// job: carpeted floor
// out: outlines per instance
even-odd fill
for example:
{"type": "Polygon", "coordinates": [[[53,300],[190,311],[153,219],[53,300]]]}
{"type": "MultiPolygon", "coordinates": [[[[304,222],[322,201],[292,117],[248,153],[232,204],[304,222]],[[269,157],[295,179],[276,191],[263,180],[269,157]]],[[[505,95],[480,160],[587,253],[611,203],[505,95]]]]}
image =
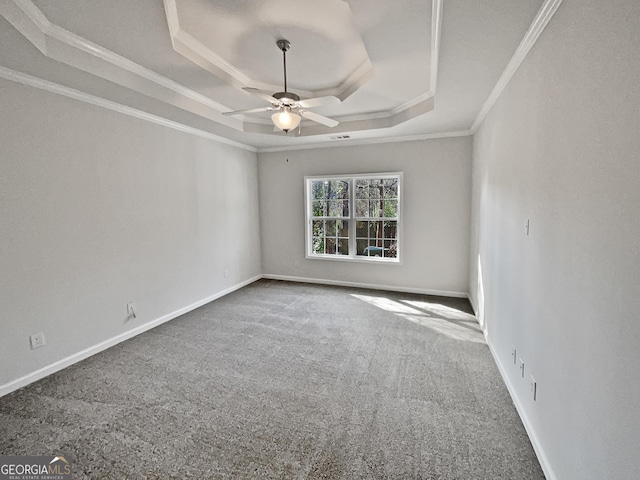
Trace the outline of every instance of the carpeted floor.
{"type": "Polygon", "coordinates": [[[544,479],[535,454],[466,300],[262,280],[0,399],[0,453],[7,455],[64,455],[74,467],[74,478],[136,479],[140,478],[359,479],[544,479]]]}

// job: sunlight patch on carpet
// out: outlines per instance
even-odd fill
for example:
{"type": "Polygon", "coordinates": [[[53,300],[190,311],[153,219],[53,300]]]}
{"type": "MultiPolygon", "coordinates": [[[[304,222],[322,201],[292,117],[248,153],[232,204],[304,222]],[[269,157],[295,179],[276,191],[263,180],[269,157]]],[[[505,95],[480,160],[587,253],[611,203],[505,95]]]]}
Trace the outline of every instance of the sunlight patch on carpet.
{"type": "Polygon", "coordinates": [[[466,312],[462,312],[453,308],[435,303],[409,300],[395,301],[383,296],[372,296],[356,294],[352,294],[352,296],[383,310],[393,313],[399,317],[417,324],[426,327],[455,340],[479,343],[485,343],[485,339],[474,317],[466,312]]]}

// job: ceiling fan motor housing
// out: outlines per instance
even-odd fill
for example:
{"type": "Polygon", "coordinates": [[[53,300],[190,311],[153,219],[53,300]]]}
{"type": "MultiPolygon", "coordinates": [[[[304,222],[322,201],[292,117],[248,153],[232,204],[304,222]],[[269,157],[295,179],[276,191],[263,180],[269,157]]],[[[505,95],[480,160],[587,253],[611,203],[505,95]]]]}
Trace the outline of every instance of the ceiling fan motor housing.
{"type": "Polygon", "coordinates": [[[300,101],[300,97],[297,95],[293,93],[289,92],[279,92],[274,94],[273,93],[273,97],[281,101],[283,104],[288,105],[300,101]]]}

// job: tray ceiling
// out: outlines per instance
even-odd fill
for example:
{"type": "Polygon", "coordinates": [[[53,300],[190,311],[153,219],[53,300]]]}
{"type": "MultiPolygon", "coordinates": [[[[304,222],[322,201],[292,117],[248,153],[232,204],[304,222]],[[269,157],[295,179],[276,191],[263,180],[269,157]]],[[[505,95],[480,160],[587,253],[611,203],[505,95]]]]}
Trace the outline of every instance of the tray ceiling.
{"type": "Polygon", "coordinates": [[[405,0],[398,2],[376,0],[163,0],[88,2],[81,0],[3,0],[0,4],[0,32],[4,47],[0,53],[1,76],[14,79],[24,74],[225,139],[258,148],[279,148],[328,141],[335,137],[386,138],[414,135],[442,135],[468,131],[528,31],[546,5],[542,0],[476,0],[405,0]],[[273,92],[282,91],[282,54],[274,43],[284,37],[293,43],[287,55],[288,89],[304,98],[326,95],[338,96],[342,103],[312,109],[341,122],[334,129],[304,120],[299,137],[274,131],[268,114],[224,116],[222,112],[267,106],[241,89],[246,86],[273,92]]]}

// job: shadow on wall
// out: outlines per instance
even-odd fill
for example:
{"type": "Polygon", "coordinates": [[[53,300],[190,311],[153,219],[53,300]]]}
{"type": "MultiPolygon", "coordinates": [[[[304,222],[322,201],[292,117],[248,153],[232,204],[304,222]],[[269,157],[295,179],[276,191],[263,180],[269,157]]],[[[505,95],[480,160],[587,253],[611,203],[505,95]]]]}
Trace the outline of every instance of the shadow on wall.
{"type": "Polygon", "coordinates": [[[452,339],[478,343],[485,343],[483,333],[474,316],[456,309],[435,303],[412,300],[392,300],[383,296],[372,296],[352,294],[352,296],[381,309],[422,326],[429,328],[452,339]]]}

